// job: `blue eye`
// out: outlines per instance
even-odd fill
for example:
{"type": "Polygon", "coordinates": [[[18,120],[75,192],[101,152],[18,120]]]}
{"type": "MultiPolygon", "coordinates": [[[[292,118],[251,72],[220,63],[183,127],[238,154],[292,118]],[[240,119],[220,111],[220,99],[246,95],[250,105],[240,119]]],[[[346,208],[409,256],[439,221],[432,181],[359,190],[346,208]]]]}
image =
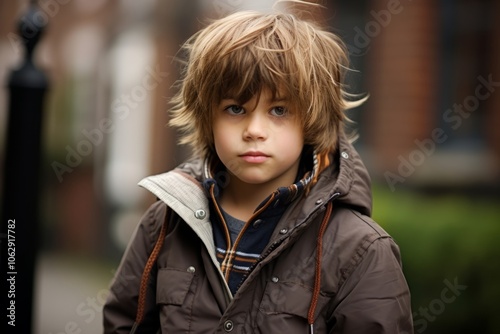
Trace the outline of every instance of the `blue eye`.
{"type": "Polygon", "coordinates": [[[244,111],[243,107],[236,105],[230,105],[223,110],[227,111],[230,114],[237,115],[242,114],[244,111]]]}
{"type": "Polygon", "coordinates": [[[287,114],[287,109],[285,107],[281,107],[279,106],[277,107],[273,107],[270,112],[273,116],[279,116],[277,117],[283,116],[287,114]]]}

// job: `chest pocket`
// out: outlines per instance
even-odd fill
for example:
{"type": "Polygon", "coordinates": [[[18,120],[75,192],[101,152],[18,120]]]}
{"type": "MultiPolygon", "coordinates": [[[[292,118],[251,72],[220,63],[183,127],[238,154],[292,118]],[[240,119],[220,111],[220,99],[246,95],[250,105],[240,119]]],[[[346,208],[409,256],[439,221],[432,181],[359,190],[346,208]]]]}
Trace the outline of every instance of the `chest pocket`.
{"type": "Polygon", "coordinates": [[[156,293],[156,300],[157,304],[170,305],[175,305],[179,306],[183,304],[190,289],[194,276],[194,274],[189,272],[168,268],[162,268],[158,270],[156,293]]]}
{"type": "MultiPolygon", "coordinates": [[[[259,308],[261,320],[256,325],[262,333],[278,333],[278,332],[290,334],[295,333],[304,333],[307,328],[307,321],[308,313],[312,297],[312,287],[308,287],[295,282],[286,282],[280,281],[276,282],[268,282],[259,308]]],[[[326,328],[326,320],[320,316],[331,297],[320,294],[318,299],[315,316],[315,329],[320,331],[326,328]]]]}

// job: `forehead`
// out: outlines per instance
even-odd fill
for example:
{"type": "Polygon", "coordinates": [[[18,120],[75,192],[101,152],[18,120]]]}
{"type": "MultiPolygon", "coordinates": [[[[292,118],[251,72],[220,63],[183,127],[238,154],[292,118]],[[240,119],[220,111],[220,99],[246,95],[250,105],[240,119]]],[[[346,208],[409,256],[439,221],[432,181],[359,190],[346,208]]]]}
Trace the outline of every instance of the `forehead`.
{"type": "Polygon", "coordinates": [[[245,94],[240,94],[240,95],[229,92],[221,96],[221,101],[226,100],[233,100],[239,103],[244,104],[251,100],[255,100],[266,102],[287,102],[290,100],[290,96],[278,90],[272,90],[266,87],[263,87],[253,94],[253,96],[251,92],[248,92],[248,96],[245,94]]]}

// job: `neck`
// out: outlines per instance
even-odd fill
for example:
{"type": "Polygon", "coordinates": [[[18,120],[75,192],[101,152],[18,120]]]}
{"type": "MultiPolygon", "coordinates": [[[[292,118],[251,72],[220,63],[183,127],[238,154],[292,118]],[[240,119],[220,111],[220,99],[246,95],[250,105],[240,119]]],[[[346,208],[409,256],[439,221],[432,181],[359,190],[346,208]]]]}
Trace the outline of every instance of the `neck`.
{"type": "Polygon", "coordinates": [[[224,189],[221,195],[220,204],[227,213],[236,218],[247,222],[251,217],[259,204],[274,191],[278,188],[273,185],[269,186],[264,186],[260,184],[248,184],[244,183],[239,180],[232,180],[230,184],[224,189]]]}

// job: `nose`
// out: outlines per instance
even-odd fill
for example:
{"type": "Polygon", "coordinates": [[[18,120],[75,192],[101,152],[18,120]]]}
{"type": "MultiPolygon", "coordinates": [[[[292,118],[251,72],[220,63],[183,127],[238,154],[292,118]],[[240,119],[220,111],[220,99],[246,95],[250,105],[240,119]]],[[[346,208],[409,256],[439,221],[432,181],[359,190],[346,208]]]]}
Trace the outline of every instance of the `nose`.
{"type": "Polygon", "coordinates": [[[243,134],[245,140],[265,140],[267,137],[267,128],[265,115],[254,110],[248,114],[247,119],[246,125],[243,134]]]}

